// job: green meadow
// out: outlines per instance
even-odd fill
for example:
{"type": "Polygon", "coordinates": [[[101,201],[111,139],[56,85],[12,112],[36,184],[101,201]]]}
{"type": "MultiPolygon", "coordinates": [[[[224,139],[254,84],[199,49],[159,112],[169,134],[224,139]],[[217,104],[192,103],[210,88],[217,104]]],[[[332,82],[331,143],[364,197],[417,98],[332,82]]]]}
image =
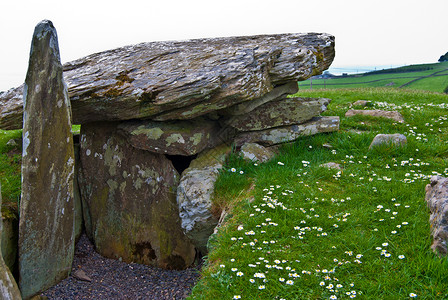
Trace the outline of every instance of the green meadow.
{"type": "Polygon", "coordinates": [[[428,210],[425,200],[425,187],[432,175],[448,176],[448,95],[426,92],[392,89],[371,89],[303,91],[296,96],[325,97],[333,99],[325,115],[338,115],[342,119],[339,132],[300,138],[294,143],[284,145],[277,156],[269,162],[261,164],[244,161],[234,154],[221,174],[215,189],[215,206],[230,212],[225,223],[211,239],[209,245],[211,250],[202,269],[202,276],[189,299],[409,299],[446,299],[448,295],[448,259],[439,257],[430,250],[431,241],[428,210]],[[343,117],[352,102],[360,99],[372,101],[371,109],[398,110],[407,122],[401,123],[365,116],[343,117]],[[377,133],[404,133],[407,138],[406,146],[398,148],[390,145],[369,149],[372,140],[377,133]],[[340,163],[341,170],[324,168],[320,165],[330,162],[340,163]]]}
{"type": "Polygon", "coordinates": [[[433,91],[443,93],[448,87],[448,62],[439,63],[407,66],[398,68],[347,76],[340,76],[324,79],[310,79],[298,83],[301,90],[314,89],[330,89],[353,88],[384,87],[413,89],[411,90],[433,91]]]}
{"type": "MultiPolygon", "coordinates": [[[[409,299],[448,299],[448,260],[433,253],[430,249],[431,242],[428,210],[425,200],[425,187],[433,175],[448,176],[448,95],[426,91],[391,88],[372,88],[350,89],[301,90],[296,96],[329,98],[333,99],[324,115],[341,117],[340,131],[301,138],[293,143],[283,145],[275,158],[266,163],[245,162],[236,153],[232,154],[221,173],[215,188],[214,205],[216,211],[226,210],[227,216],[223,224],[209,242],[210,251],[201,270],[201,278],[188,299],[409,299]],[[345,113],[354,101],[360,99],[373,101],[369,109],[397,110],[404,116],[405,124],[366,116],[344,117],[345,113]],[[407,136],[407,145],[398,148],[390,145],[369,149],[372,140],[377,133],[401,133],[407,136]],[[320,166],[328,162],[338,163],[342,169],[330,169],[320,166]]],[[[17,210],[20,194],[21,131],[0,131],[0,178],[2,187],[3,209],[17,210]],[[18,140],[17,145],[6,145],[12,139],[18,140]]]]}

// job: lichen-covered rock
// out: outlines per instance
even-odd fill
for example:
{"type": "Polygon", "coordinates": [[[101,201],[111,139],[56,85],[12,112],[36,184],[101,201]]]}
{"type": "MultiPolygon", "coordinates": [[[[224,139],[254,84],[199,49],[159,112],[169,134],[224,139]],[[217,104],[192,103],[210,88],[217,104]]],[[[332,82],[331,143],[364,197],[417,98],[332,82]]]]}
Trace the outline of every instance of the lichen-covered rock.
{"type": "MultiPolygon", "coordinates": [[[[151,119],[161,121],[180,119],[190,119],[232,106],[236,104],[260,98],[271,91],[276,87],[290,82],[303,80],[327,70],[334,58],[334,37],[328,34],[310,33],[308,34],[287,34],[216,38],[179,41],[143,43],[97,53],[66,64],[63,69],[72,103],[74,122],[77,124],[95,121],[110,121],[136,119],[151,119]]],[[[23,113],[19,104],[4,111],[0,105],[0,120],[5,113],[9,121],[0,123],[8,124],[8,128],[20,128],[18,115],[23,113]]],[[[20,88],[0,96],[0,102],[10,99],[20,99],[20,88]]]]}
{"type": "Polygon", "coordinates": [[[429,220],[431,229],[431,234],[433,238],[433,242],[431,246],[432,250],[439,255],[444,256],[448,254],[447,246],[448,240],[448,179],[440,176],[432,176],[430,183],[426,187],[426,198],[427,204],[430,210],[430,216],[429,220]]]}
{"type": "MultiPolygon", "coordinates": [[[[0,250],[0,299],[5,300],[18,300],[22,299],[20,293],[19,289],[15,280],[10,270],[3,260],[2,252],[0,250]]],[[[3,236],[3,228],[2,215],[0,211],[0,236],[4,237],[3,236]]],[[[0,187],[0,208],[2,204],[1,189],[1,184],[0,187]]],[[[2,239],[0,239],[0,248],[2,248],[2,239]]]]}
{"type": "Polygon", "coordinates": [[[332,132],[339,130],[339,117],[335,116],[330,117],[316,117],[305,123],[297,125],[277,127],[265,130],[257,131],[244,132],[238,135],[235,141],[236,145],[242,145],[245,143],[257,143],[266,146],[271,146],[277,144],[294,141],[295,140],[302,136],[307,136],[317,134],[319,133],[332,132]]]}
{"type": "Polygon", "coordinates": [[[315,117],[319,116],[322,112],[326,111],[327,107],[331,100],[324,98],[304,98],[298,97],[296,98],[281,98],[267,103],[254,109],[250,113],[238,116],[234,116],[225,121],[224,121],[227,125],[235,128],[240,131],[248,131],[263,130],[276,127],[299,124],[303,123],[315,117]]]}
{"type": "Polygon", "coordinates": [[[219,140],[218,134],[221,128],[217,122],[208,120],[202,118],[198,118],[193,120],[158,122],[146,120],[122,122],[118,127],[119,132],[123,134],[131,145],[136,148],[162,154],[190,156],[197,154],[207,148],[211,148],[224,141],[219,140]]]}
{"type": "Polygon", "coordinates": [[[394,121],[402,123],[404,122],[404,118],[403,117],[399,112],[395,111],[372,110],[371,110],[348,110],[345,115],[347,117],[351,117],[357,115],[363,115],[367,116],[380,117],[394,120],[394,121]]]}
{"type": "Polygon", "coordinates": [[[54,285],[68,276],[71,270],[74,252],[74,214],[73,187],[74,165],[73,137],[71,131],[70,104],[62,73],[56,31],[51,22],[44,20],[37,25],[34,32],[31,48],[29,65],[25,83],[25,89],[22,167],[22,190],[20,206],[19,235],[19,283],[23,298],[28,298],[54,285]]]}
{"type": "Polygon", "coordinates": [[[81,127],[80,151],[81,163],[80,181],[87,235],[93,240],[98,252],[106,257],[120,259],[124,261],[156,266],[167,269],[184,269],[193,263],[195,256],[195,251],[193,246],[182,231],[178,208],[176,201],[176,190],[179,180],[179,176],[172,164],[164,155],[138,149],[131,146],[122,135],[118,134],[115,123],[103,122],[86,124],[81,127]]]}
{"type": "Polygon", "coordinates": [[[188,237],[199,251],[203,254],[207,254],[207,242],[218,222],[220,218],[212,214],[212,200],[214,192],[214,185],[227,155],[231,152],[231,147],[224,144],[216,148],[204,152],[199,155],[183,173],[177,191],[177,201],[179,208],[179,214],[182,221],[182,228],[188,237]]]}
{"type": "Polygon", "coordinates": [[[247,143],[243,145],[242,144],[240,151],[242,158],[250,161],[257,162],[265,162],[271,159],[275,154],[275,152],[265,147],[255,143],[247,143]]]}
{"type": "Polygon", "coordinates": [[[390,144],[399,147],[397,146],[402,146],[406,144],[407,143],[407,139],[405,135],[396,133],[397,134],[379,134],[375,136],[371,143],[369,147],[369,149],[382,145],[390,144]]]}

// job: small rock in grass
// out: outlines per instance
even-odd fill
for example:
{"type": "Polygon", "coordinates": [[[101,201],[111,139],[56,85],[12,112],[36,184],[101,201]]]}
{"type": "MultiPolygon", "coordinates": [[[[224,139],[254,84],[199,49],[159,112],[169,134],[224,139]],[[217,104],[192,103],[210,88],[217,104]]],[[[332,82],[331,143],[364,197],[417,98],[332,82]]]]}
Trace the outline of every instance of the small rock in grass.
{"type": "Polygon", "coordinates": [[[352,102],[352,106],[359,106],[364,107],[369,106],[373,103],[371,101],[365,100],[359,100],[355,101],[353,104],[352,102]]]}
{"type": "Polygon", "coordinates": [[[10,139],[6,144],[9,146],[17,146],[18,144],[17,143],[14,139],[10,139]]]}
{"type": "Polygon", "coordinates": [[[273,151],[256,143],[247,143],[242,146],[240,151],[242,155],[243,159],[252,160],[250,161],[257,162],[265,162],[271,159],[275,154],[273,151]]]}
{"type": "Polygon", "coordinates": [[[400,123],[404,123],[404,119],[402,115],[399,112],[395,111],[372,110],[355,110],[351,109],[346,112],[345,117],[349,117],[357,115],[366,115],[376,117],[381,117],[391,119],[396,121],[400,123]]]}
{"type": "Polygon", "coordinates": [[[398,134],[380,134],[376,135],[371,144],[368,149],[370,149],[377,146],[387,144],[393,144],[397,146],[402,146],[407,143],[407,140],[405,135],[396,133],[398,134]]]}
{"type": "Polygon", "coordinates": [[[324,167],[330,169],[334,169],[341,170],[342,168],[340,164],[332,162],[328,162],[328,163],[321,164],[320,167],[324,167]]]}

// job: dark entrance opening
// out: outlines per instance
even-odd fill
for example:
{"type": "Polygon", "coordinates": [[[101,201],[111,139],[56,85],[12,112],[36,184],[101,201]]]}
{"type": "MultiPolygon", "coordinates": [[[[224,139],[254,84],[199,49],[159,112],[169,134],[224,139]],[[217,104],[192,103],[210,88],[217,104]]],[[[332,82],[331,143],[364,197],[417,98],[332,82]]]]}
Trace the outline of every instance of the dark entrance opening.
{"type": "Polygon", "coordinates": [[[189,156],[177,155],[165,155],[172,163],[174,167],[178,172],[180,174],[182,174],[183,171],[188,168],[192,160],[196,158],[198,156],[196,155],[189,156]]]}

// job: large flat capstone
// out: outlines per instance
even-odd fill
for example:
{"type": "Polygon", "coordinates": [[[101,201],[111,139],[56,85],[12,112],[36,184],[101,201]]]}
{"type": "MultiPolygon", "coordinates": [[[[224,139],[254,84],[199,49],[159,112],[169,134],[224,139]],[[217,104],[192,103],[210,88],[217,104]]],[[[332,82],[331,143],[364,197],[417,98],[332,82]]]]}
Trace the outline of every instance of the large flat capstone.
{"type": "MultiPolygon", "coordinates": [[[[160,121],[179,119],[190,119],[229,107],[236,104],[257,99],[272,91],[276,87],[290,82],[304,80],[325,70],[329,67],[334,57],[334,37],[328,34],[309,33],[307,34],[286,34],[202,39],[179,41],[143,43],[93,54],[64,65],[64,75],[72,105],[74,123],[78,124],[96,121],[137,119],[148,118],[160,121]]],[[[0,129],[21,128],[21,87],[0,93],[0,129]]]]}

